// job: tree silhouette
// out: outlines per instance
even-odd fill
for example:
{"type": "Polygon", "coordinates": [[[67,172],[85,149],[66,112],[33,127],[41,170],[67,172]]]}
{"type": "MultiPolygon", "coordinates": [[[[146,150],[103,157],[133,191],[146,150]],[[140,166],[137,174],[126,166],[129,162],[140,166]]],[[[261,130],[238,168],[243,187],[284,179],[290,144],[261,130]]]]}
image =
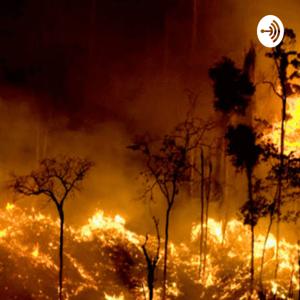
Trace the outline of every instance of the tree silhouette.
{"type": "Polygon", "coordinates": [[[254,94],[255,88],[253,84],[249,78],[248,72],[244,72],[243,70],[236,67],[234,62],[230,59],[225,56],[222,60],[209,70],[209,76],[213,81],[213,88],[215,97],[214,102],[214,106],[216,110],[221,112],[229,116],[234,113],[240,114],[244,115],[252,95],[254,94]]]}
{"type": "MultiPolygon", "coordinates": [[[[209,69],[209,78],[213,81],[214,101],[214,107],[216,111],[221,113],[219,124],[221,131],[221,136],[217,141],[217,151],[220,153],[216,156],[223,157],[217,162],[216,169],[216,173],[221,175],[221,181],[223,184],[223,199],[220,204],[223,205],[226,200],[227,182],[227,174],[226,149],[224,137],[226,129],[232,116],[235,115],[245,115],[248,106],[255,91],[255,88],[250,78],[250,74],[254,68],[255,58],[255,52],[253,47],[251,47],[245,57],[243,69],[236,67],[234,61],[227,57],[223,57],[220,62],[219,62],[209,69]]],[[[226,227],[227,225],[227,216],[225,215],[225,219],[223,224],[223,236],[225,236],[226,227]]],[[[228,212],[225,207],[225,214],[228,212]]]]}
{"type": "Polygon", "coordinates": [[[141,173],[146,179],[147,184],[146,193],[153,193],[153,190],[157,187],[165,199],[166,205],[165,228],[164,259],[163,274],[163,292],[162,299],[166,299],[168,254],[169,233],[170,215],[181,188],[187,183],[191,182],[191,173],[195,166],[191,161],[190,157],[193,151],[199,147],[206,132],[212,128],[213,123],[209,122],[203,125],[201,120],[187,118],[187,120],[177,126],[172,134],[166,134],[162,139],[154,141],[148,136],[138,137],[134,143],[127,148],[141,152],[145,160],[146,170],[141,173]]]}
{"type": "Polygon", "coordinates": [[[250,275],[250,293],[253,294],[254,280],[254,228],[258,221],[258,213],[260,210],[255,203],[253,193],[253,171],[259,160],[259,157],[262,152],[261,147],[256,142],[257,137],[252,127],[240,124],[236,127],[229,126],[226,136],[228,141],[227,150],[227,154],[231,156],[233,165],[238,169],[246,171],[248,191],[248,199],[241,209],[241,211],[244,217],[244,224],[250,225],[251,231],[251,252],[250,275]]]}
{"type": "Polygon", "coordinates": [[[212,193],[215,201],[220,196],[218,195],[219,189],[219,184],[213,177],[213,166],[211,158],[211,154],[210,150],[208,154],[205,158],[203,147],[200,147],[200,162],[199,160],[200,167],[196,170],[199,176],[200,188],[200,222],[199,239],[200,243],[199,252],[199,278],[204,281],[205,279],[207,255],[208,225],[209,207],[211,200],[212,193]],[[216,188],[212,192],[212,185],[214,184],[216,188]]]}
{"type": "Polygon", "coordinates": [[[59,299],[63,300],[63,257],[64,235],[64,203],[71,193],[78,189],[81,183],[90,169],[93,165],[93,163],[87,159],[75,158],[68,158],[64,157],[59,159],[55,158],[42,160],[37,170],[33,171],[28,175],[14,177],[12,188],[18,193],[27,196],[43,196],[54,203],[60,219],[60,230],[59,253],[59,299]]]}

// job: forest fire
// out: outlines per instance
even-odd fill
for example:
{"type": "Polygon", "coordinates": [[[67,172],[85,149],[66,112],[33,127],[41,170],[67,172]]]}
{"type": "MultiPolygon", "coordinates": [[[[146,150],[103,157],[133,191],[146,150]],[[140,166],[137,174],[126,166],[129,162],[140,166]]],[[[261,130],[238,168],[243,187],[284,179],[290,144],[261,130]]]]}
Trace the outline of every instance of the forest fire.
{"type": "MultiPolygon", "coordinates": [[[[114,299],[142,299],[147,291],[145,273],[145,264],[141,248],[145,237],[125,229],[126,221],[121,216],[107,217],[102,211],[98,211],[89,219],[87,224],[78,228],[72,227],[66,228],[66,247],[65,254],[66,264],[65,273],[66,299],[88,298],[92,295],[109,300],[114,299]],[[118,255],[123,252],[123,259],[118,255]]],[[[199,281],[197,269],[199,258],[197,247],[199,236],[199,224],[192,225],[191,240],[185,244],[172,244],[170,254],[170,278],[168,282],[168,294],[170,299],[180,299],[180,295],[189,293],[194,296],[199,292],[208,298],[215,299],[243,299],[247,294],[247,283],[248,279],[247,268],[250,253],[245,246],[244,241],[249,239],[250,233],[240,221],[232,220],[228,223],[228,230],[223,238],[222,233],[222,223],[209,218],[208,227],[209,234],[208,238],[207,269],[208,276],[204,282],[199,281]]],[[[48,285],[56,280],[57,262],[56,254],[58,247],[57,243],[58,223],[49,217],[37,212],[33,209],[22,209],[17,206],[8,203],[5,209],[0,210],[0,254],[8,257],[8,263],[1,265],[1,269],[6,271],[7,279],[1,281],[1,293],[11,294],[11,280],[13,279],[20,295],[41,299],[52,299],[56,293],[55,284],[48,285]]],[[[274,252],[276,241],[275,236],[270,236],[267,246],[265,264],[264,283],[268,286],[270,295],[276,292],[283,299],[290,299],[291,292],[299,289],[297,277],[298,270],[297,257],[297,246],[281,240],[280,266],[278,279],[275,283],[272,278],[272,271],[275,261],[274,252]]],[[[255,260],[258,266],[262,251],[263,236],[258,235],[255,244],[255,260]]],[[[158,282],[155,291],[155,299],[160,299],[161,288],[158,282]]],[[[158,268],[161,273],[161,263],[158,268]]]]}
{"type": "MultiPolygon", "coordinates": [[[[300,127],[300,97],[290,97],[287,101],[287,117],[285,125],[285,153],[288,154],[291,152],[298,155],[300,154],[300,145],[299,141],[300,127]]],[[[280,132],[281,122],[279,121],[272,124],[272,131],[267,137],[271,139],[275,145],[280,145],[280,132]]]]}
{"type": "Polygon", "coordinates": [[[12,0],[0,2],[0,189],[2,201],[0,207],[0,299],[7,300],[257,300],[300,300],[300,95],[300,56],[298,40],[300,1],[293,0],[274,3],[274,13],[280,13],[280,19],[273,15],[262,17],[261,13],[270,11],[270,5],[263,1],[253,4],[253,0],[194,0],[122,1],[12,0]],[[259,25],[265,17],[274,25],[259,25]],[[265,39],[276,39],[276,44],[261,43],[265,39]],[[277,18],[282,26],[276,31],[277,18]]]}

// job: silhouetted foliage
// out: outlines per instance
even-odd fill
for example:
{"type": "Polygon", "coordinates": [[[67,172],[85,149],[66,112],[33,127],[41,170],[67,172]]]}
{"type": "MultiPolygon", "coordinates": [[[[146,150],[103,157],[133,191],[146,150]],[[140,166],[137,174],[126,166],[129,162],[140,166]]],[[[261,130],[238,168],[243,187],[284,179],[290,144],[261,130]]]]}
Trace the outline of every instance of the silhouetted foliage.
{"type": "Polygon", "coordinates": [[[227,150],[227,154],[232,157],[232,162],[235,167],[241,170],[246,169],[252,171],[255,166],[258,162],[259,156],[262,152],[262,150],[260,146],[256,144],[257,136],[252,127],[245,125],[241,124],[236,127],[229,126],[226,135],[228,142],[227,150]]]}
{"type": "MultiPolygon", "coordinates": [[[[273,51],[266,53],[266,56],[273,59],[275,63],[276,68],[281,91],[276,92],[279,97],[284,98],[294,95],[300,92],[300,85],[295,83],[294,79],[300,79],[300,72],[299,74],[300,67],[300,54],[295,50],[296,36],[292,29],[285,29],[285,36],[283,42],[273,49],[273,51]]],[[[276,83],[273,83],[274,87],[276,91],[276,83]]]]}
{"type": "Polygon", "coordinates": [[[250,80],[248,74],[242,70],[237,68],[232,60],[226,57],[225,56],[222,60],[209,70],[209,76],[213,81],[213,88],[215,97],[214,104],[215,109],[224,113],[229,114],[233,113],[244,114],[249,103],[251,96],[255,93],[255,88],[253,84],[250,80]]]}
{"type": "Polygon", "coordinates": [[[251,80],[251,75],[254,71],[256,54],[253,46],[251,46],[245,57],[243,67],[242,69],[238,68],[230,58],[225,57],[212,67],[209,70],[209,77],[213,80],[214,102],[214,107],[217,112],[221,112],[219,123],[221,134],[217,141],[217,154],[221,159],[218,160],[216,166],[216,173],[220,182],[222,182],[221,195],[222,197],[220,203],[224,212],[223,231],[223,237],[225,235],[228,219],[228,206],[224,204],[226,203],[228,185],[227,174],[226,143],[224,139],[224,135],[231,118],[235,115],[245,115],[250,102],[251,98],[255,91],[255,87],[251,80]]]}
{"type": "MultiPolygon", "coordinates": [[[[251,255],[250,278],[250,294],[252,295],[254,287],[254,228],[256,225],[263,208],[265,209],[265,203],[264,198],[257,198],[255,202],[253,187],[253,173],[254,167],[258,164],[260,155],[262,154],[262,150],[261,146],[257,144],[257,135],[252,127],[241,124],[240,123],[237,127],[229,126],[226,135],[228,141],[227,150],[227,154],[231,157],[233,165],[240,170],[246,170],[248,189],[248,199],[242,207],[241,212],[244,218],[244,224],[250,225],[251,231],[251,255]]],[[[257,188],[259,191],[259,185],[257,188]]]]}
{"type": "Polygon", "coordinates": [[[249,76],[250,79],[251,74],[254,72],[256,63],[256,55],[255,46],[252,42],[251,45],[248,51],[245,56],[244,61],[243,68],[243,72],[249,76]]]}

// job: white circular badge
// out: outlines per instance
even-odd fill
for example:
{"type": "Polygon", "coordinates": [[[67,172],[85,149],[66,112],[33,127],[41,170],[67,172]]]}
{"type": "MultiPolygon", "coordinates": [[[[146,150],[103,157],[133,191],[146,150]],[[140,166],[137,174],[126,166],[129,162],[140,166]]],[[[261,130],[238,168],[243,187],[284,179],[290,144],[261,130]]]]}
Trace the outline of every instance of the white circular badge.
{"type": "Polygon", "coordinates": [[[280,44],[284,36],[284,28],[283,24],[280,19],[276,16],[272,15],[267,15],[262,18],[259,22],[257,28],[257,35],[260,42],[266,47],[270,48],[275,47],[280,44]]]}

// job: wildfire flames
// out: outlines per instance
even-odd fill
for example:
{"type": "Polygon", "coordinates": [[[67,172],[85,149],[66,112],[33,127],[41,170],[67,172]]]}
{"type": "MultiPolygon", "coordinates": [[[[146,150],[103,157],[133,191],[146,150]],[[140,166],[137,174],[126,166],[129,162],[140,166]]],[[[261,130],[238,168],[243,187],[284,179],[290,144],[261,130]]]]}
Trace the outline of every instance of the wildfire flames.
{"type": "MultiPolygon", "coordinates": [[[[108,300],[145,299],[147,292],[145,260],[141,248],[146,238],[126,229],[126,221],[120,216],[110,217],[98,210],[88,221],[86,225],[79,227],[66,227],[65,232],[64,273],[65,299],[104,299],[108,300]]],[[[248,293],[250,250],[249,244],[250,232],[239,220],[232,220],[227,224],[226,236],[222,235],[222,223],[209,218],[206,271],[207,277],[203,280],[199,280],[199,233],[200,227],[197,223],[192,226],[190,241],[186,243],[170,244],[170,251],[168,289],[168,299],[194,299],[200,295],[204,299],[248,299],[248,293]]],[[[22,209],[12,204],[8,203],[5,209],[0,210],[0,267],[1,271],[0,292],[3,298],[16,297],[13,299],[55,299],[57,294],[58,244],[59,222],[33,209],[22,209]]],[[[276,240],[271,234],[267,244],[263,283],[268,288],[268,298],[276,293],[279,299],[291,299],[299,287],[297,278],[299,270],[297,259],[298,246],[281,239],[280,244],[280,260],[278,280],[273,282],[276,240]]],[[[262,252],[264,236],[257,234],[255,246],[255,262],[259,273],[260,259],[262,252]]],[[[155,299],[160,299],[161,292],[162,260],[158,264],[155,299]]],[[[149,237],[149,247],[155,252],[155,237],[149,237]]]]}
{"type": "MultiPolygon", "coordinates": [[[[288,98],[287,104],[287,120],[285,123],[285,153],[288,154],[292,152],[300,154],[300,146],[299,142],[300,128],[300,98],[294,97],[292,98],[288,98]]],[[[280,121],[272,125],[273,129],[269,137],[276,145],[280,145],[280,131],[281,125],[280,121]]]]}

